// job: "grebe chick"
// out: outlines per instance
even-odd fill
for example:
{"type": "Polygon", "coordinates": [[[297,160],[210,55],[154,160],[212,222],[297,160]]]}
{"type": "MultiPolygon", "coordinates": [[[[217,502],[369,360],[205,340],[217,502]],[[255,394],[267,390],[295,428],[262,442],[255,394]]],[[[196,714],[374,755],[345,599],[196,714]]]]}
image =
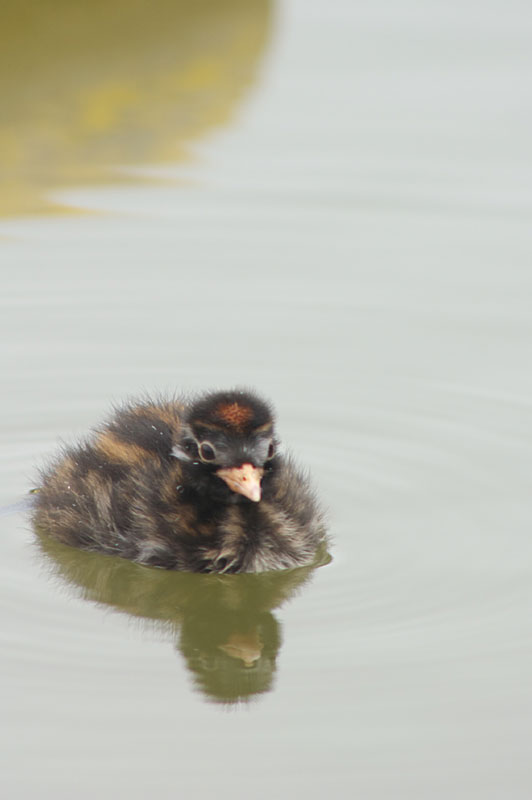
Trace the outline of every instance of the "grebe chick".
{"type": "Polygon", "coordinates": [[[40,531],[64,543],[86,550],[121,556],[138,563],[170,569],[220,573],[253,572],[296,567],[311,564],[320,545],[326,541],[324,520],[308,481],[291,460],[280,454],[271,406],[250,391],[210,392],[188,403],[172,399],[131,403],[119,409],[83,443],[65,448],[58,459],[42,473],[33,511],[34,526],[40,531]]]}

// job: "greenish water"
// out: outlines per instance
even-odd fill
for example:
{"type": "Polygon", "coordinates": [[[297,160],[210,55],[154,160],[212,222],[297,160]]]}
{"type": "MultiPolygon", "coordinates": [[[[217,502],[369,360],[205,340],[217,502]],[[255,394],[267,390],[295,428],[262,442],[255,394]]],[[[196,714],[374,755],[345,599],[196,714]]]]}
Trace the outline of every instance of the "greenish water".
{"type": "Polygon", "coordinates": [[[281,641],[280,626],[272,611],[284,604],[310,580],[316,567],[328,563],[330,559],[325,552],[316,554],[315,566],[255,575],[211,576],[141,567],[125,560],[77,551],[41,535],[39,543],[45,564],[70,587],[78,587],[80,597],[114,608],[142,621],[141,627],[158,631],[172,641],[183,657],[193,677],[193,683],[207,699],[226,704],[243,703],[260,694],[271,690],[281,641]]]}
{"type": "Polygon", "coordinates": [[[0,37],[0,88],[2,92],[2,121],[0,132],[1,215],[72,213],[72,205],[53,201],[49,190],[82,184],[127,183],[130,178],[117,167],[185,159],[190,155],[189,144],[197,137],[230,120],[243,95],[256,76],[271,27],[271,0],[154,0],[148,4],[145,0],[75,0],[27,0],[23,3],[7,0],[3,9],[0,37]]]}
{"type": "Polygon", "coordinates": [[[1,506],[16,502],[35,482],[35,471],[64,439],[73,440],[99,421],[113,403],[145,391],[190,390],[248,384],[275,401],[284,444],[309,468],[329,513],[332,561],[317,568],[262,576],[203,576],[170,574],[67,549],[36,538],[23,512],[0,518],[0,561],[3,709],[0,730],[0,785],[9,798],[74,797],[312,798],[527,800],[530,795],[530,434],[531,242],[530,227],[530,12],[524,3],[378,3],[366,7],[320,0],[287,0],[273,9],[268,3],[154,4],[76,4],[83,24],[72,19],[73,4],[29,4],[26,23],[5,20],[2,54],[6,104],[1,135],[17,142],[17,159],[1,147],[0,171],[9,177],[0,219],[2,421],[0,427],[1,506]],[[87,36],[60,34],[65,24],[87,36]]]}

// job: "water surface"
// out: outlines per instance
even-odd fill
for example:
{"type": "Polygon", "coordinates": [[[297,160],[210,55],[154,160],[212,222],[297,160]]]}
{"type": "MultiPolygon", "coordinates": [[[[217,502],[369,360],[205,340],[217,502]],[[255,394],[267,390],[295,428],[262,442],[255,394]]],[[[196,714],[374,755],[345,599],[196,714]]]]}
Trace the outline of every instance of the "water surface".
{"type": "MultiPolygon", "coordinates": [[[[97,422],[113,402],[140,392],[250,384],[276,401],[282,438],[311,472],[329,512],[333,561],[306,574],[203,587],[201,576],[174,576],[80,553],[43,551],[22,513],[1,518],[3,670],[2,780],[10,797],[108,797],[257,797],[470,798],[523,800],[530,796],[530,422],[530,112],[530,13],[524,3],[380,3],[361,8],[350,3],[292,0],[277,7],[273,20],[263,5],[245,69],[235,68],[233,89],[212,91],[227,111],[181,135],[175,121],[183,108],[198,108],[164,100],[159,115],[149,103],[143,108],[163,149],[143,147],[123,160],[106,147],[94,154],[94,179],[48,161],[52,175],[21,190],[0,225],[2,276],[2,505],[17,501],[33,484],[35,466],[53,452],[61,437],[70,440],[97,422]],[[91,214],[20,215],[53,204],[91,214]],[[109,168],[129,163],[127,183],[109,178],[109,168]],[[237,672],[239,703],[221,704],[220,693],[234,691],[237,672]]],[[[169,68],[151,73],[131,52],[127,57],[152,86],[169,68]]],[[[118,149],[123,148],[135,126],[126,120],[118,130],[118,149]]],[[[74,140],[68,163],[85,163],[85,150],[74,140]]],[[[166,25],[138,39],[163,42],[166,25]]],[[[227,4],[239,21],[249,4],[227,4]]],[[[194,20],[199,39],[209,21],[194,20]]]]}

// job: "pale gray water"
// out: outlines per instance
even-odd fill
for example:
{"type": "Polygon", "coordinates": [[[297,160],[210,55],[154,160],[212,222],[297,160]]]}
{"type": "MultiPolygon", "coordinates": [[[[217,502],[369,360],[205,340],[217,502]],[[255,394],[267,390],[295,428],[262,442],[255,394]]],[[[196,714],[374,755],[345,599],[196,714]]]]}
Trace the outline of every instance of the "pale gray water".
{"type": "MultiPolygon", "coordinates": [[[[247,705],[221,709],[196,688],[172,630],[89,600],[56,576],[20,513],[0,519],[3,653],[2,776],[5,797],[316,798],[329,797],[519,800],[530,797],[530,601],[530,341],[531,325],[530,144],[531,14],[525,2],[375,3],[363,8],[344,2],[290,0],[281,5],[256,81],[227,119],[191,144],[195,160],[135,170],[176,181],[61,190],[56,200],[107,214],[4,219],[0,224],[2,271],[2,506],[17,501],[32,484],[35,467],[64,439],[83,433],[122,397],[147,390],[252,384],[276,401],[283,438],[311,470],[330,513],[334,560],[272,613],[283,629],[272,688],[247,705]]],[[[92,573],[105,603],[108,578],[96,564],[92,573]]],[[[157,584],[161,604],[175,601],[157,584]]],[[[119,586],[137,578],[126,570],[119,586]]]]}

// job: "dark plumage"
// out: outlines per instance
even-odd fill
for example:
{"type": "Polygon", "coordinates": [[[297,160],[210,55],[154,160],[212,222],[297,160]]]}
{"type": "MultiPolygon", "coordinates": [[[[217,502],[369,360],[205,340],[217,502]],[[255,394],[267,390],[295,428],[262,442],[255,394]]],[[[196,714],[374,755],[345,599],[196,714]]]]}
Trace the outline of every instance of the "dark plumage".
{"type": "Polygon", "coordinates": [[[210,392],[189,403],[173,400],[145,401],[120,407],[111,419],[80,445],[65,448],[59,459],[43,473],[33,512],[34,523],[39,530],[64,543],[87,550],[117,555],[139,563],[171,569],[205,572],[257,572],[312,564],[318,546],[326,540],[323,519],[307,480],[289,458],[279,455],[272,408],[250,391],[210,392]]]}

